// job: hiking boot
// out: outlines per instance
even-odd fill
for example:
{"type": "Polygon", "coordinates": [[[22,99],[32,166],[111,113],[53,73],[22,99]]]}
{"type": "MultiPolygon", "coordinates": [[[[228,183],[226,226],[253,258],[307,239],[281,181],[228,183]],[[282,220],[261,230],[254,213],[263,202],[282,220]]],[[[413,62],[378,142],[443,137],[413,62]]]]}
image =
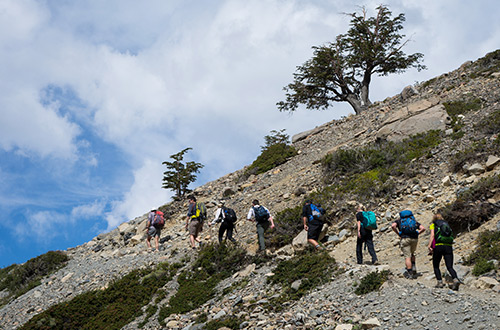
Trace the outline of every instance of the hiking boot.
{"type": "Polygon", "coordinates": [[[444,284],[442,280],[438,280],[436,285],[435,288],[444,288],[445,285],[444,284]]]}
{"type": "Polygon", "coordinates": [[[413,277],[411,273],[406,270],[403,274],[403,277],[407,279],[413,279],[413,277]]]}
{"type": "Polygon", "coordinates": [[[379,261],[377,260],[373,261],[372,260],[372,265],[380,265],[379,261]]]}
{"type": "Polygon", "coordinates": [[[454,283],[450,284],[449,288],[454,291],[458,291],[459,290],[460,282],[456,277],[454,280],[453,278],[453,282],[454,283]]]}

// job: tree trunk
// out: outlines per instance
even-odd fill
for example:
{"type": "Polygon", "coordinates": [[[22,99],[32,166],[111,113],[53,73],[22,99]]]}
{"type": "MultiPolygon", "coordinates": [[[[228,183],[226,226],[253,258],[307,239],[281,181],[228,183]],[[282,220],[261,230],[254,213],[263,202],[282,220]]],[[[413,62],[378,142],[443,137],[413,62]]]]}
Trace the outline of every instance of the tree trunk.
{"type": "Polygon", "coordinates": [[[359,114],[363,111],[364,111],[366,107],[364,106],[363,105],[359,97],[360,96],[358,96],[354,94],[349,94],[346,98],[347,102],[351,105],[354,110],[355,114],[359,114]]]}
{"type": "Polygon", "coordinates": [[[371,105],[371,102],[369,98],[369,85],[371,81],[371,70],[367,69],[364,74],[363,81],[362,79],[361,86],[361,101],[362,105],[367,107],[367,106],[371,105]]]}

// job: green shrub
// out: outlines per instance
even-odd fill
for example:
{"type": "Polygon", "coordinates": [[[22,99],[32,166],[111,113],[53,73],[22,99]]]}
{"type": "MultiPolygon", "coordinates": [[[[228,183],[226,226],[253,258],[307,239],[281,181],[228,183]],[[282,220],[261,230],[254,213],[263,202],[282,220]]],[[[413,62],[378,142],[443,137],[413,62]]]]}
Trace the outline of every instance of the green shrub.
{"type": "Polygon", "coordinates": [[[457,198],[454,202],[447,205],[440,212],[456,233],[467,230],[468,231],[478,228],[481,224],[487,221],[500,211],[500,209],[497,205],[489,203],[487,200],[493,197],[495,191],[500,188],[500,175],[487,178],[481,180],[470,188],[465,190],[459,194],[457,198]]]}
{"type": "Polygon", "coordinates": [[[114,281],[104,290],[89,291],[78,296],[67,302],[60,303],[35,316],[26,323],[20,329],[120,329],[142,313],[141,308],[147,304],[158,289],[165,285],[176,274],[178,265],[158,264],[155,270],[149,269],[135,270],[122,278],[114,281]]]}
{"type": "Polygon", "coordinates": [[[279,143],[270,146],[262,151],[262,152],[252,164],[246,169],[245,174],[248,176],[254,174],[259,174],[264,173],[284,163],[297,154],[296,149],[292,146],[288,145],[284,143],[279,143]]]}
{"type": "Polygon", "coordinates": [[[190,269],[184,271],[179,275],[177,280],[179,287],[175,295],[170,298],[168,305],[161,307],[159,314],[159,321],[163,322],[165,318],[172,314],[182,314],[190,311],[200,306],[210,299],[215,296],[215,288],[218,283],[232,274],[243,266],[247,260],[246,251],[240,247],[224,244],[220,245],[214,244],[209,244],[201,250],[197,258],[190,269]]]}
{"type": "Polygon", "coordinates": [[[479,234],[476,240],[478,247],[470,254],[466,260],[466,264],[472,265],[477,263],[482,260],[484,261],[493,259],[500,260],[500,231],[486,231],[479,234]]]}
{"type": "Polygon", "coordinates": [[[371,272],[361,279],[360,283],[355,290],[356,295],[361,295],[366,294],[370,292],[378,290],[384,282],[388,279],[389,273],[387,270],[380,272],[371,272]]]}
{"type": "Polygon", "coordinates": [[[480,130],[487,134],[499,134],[500,132],[500,110],[497,110],[481,120],[478,124],[475,125],[475,128],[480,130]]]}
{"type": "Polygon", "coordinates": [[[449,169],[456,173],[464,171],[464,165],[479,162],[486,162],[487,158],[490,154],[496,154],[500,153],[500,144],[498,138],[492,143],[484,139],[473,143],[472,146],[469,147],[456,153],[451,157],[450,162],[449,169]]]}
{"type": "Polygon", "coordinates": [[[282,289],[281,295],[277,298],[273,300],[272,306],[279,310],[283,303],[290,300],[298,300],[314,288],[330,281],[336,268],[335,259],[325,252],[313,252],[311,253],[305,252],[288,260],[281,261],[273,271],[274,275],[268,278],[268,282],[281,285],[282,289]],[[292,289],[291,284],[300,279],[301,283],[297,290],[292,289]]]}
{"type": "Polygon", "coordinates": [[[234,316],[229,316],[221,319],[213,320],[209,322],[206,323],[203,329],[206,330],[217,330],[223,328],[223,327],[236,330],[240,329],[240,324],[244,322],[244,320],[234,316]]]}
{"type": "Polygon", "coordinates": [[[303,222],[301,217],[302,209],[302,205],[299,205],[293,208],[288,208],[276,214],[274,221],[276,226],[272,232],[268,231],[266,233],[269,238],[269,247],[272,248],[278,249],[292,242],[293,238],[303,230],[303,222]]]}
{"type": "Polygon", "coordinates": [[[24,264],[20,265],[12,265],[1,270],[0,273],[0,291],[7,289],[10,295],[0,300],[0,306],[1,306],[16,298],[37,286],[41,283],[41,279],[55,272],[64,266],[69,259],[62,251],[51,251],[29,260],[24,264]]]}
{"type": "Polygon", "coordinates": [[[464,100],[449,102],[444,102],[443,105],[448,114],[451,118],[452,122],[451,123],[452,128],[455,133],[459,132],[463,126],[463,124],[458,116],[467,113],[467,112],[480,109],[482,103],[480,99],[476,98],[471,100],[463,101],[464,100]]]}
{"type": "Polygon", "coordinates": [[[480,259],[475,262],[472,272],[473,276],[479,276],[489,272],[490,271],[495,269],[493,262],[485,260],[486,259],[480,259]]]}
{"type": "Polygon", "coordinates": [[[470,76],[475,77],[487,75],[492,73],[500,71],[500,49],[499,49],[485,55],[485,56],[479,59],[475,63],[476,71],[470,76]]]}

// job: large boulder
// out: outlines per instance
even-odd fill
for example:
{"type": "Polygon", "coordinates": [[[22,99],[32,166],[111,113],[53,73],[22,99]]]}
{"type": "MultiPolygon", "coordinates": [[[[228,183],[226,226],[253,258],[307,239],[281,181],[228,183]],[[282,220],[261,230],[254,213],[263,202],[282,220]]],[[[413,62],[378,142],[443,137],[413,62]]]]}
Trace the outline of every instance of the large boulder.
{"type": "Polygon", "coordinates": [[[422,111],[418,106],[408,107],[405,115],[403,111],[399,112],[399,117],[390,118],[379,130],[377,134],[377,137],[391,141],[400,141],[412,135],[426,132],[430,130],[445,130],[448,117],[448,115],[443,105],[437,105],[422,111]],[[413,113],[417,113],[414,115],[410,115],[413,113]]]}

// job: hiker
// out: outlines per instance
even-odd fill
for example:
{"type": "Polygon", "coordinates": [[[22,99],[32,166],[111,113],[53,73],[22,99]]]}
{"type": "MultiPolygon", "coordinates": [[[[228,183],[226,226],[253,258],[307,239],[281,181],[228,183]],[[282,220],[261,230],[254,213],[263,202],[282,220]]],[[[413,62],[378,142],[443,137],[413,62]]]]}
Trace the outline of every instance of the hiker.
{"type": "Polygon", "coordinates": [[[401,238],[400,245],[405,261],[405,271],[402,275],[406,278],[415,278],[417,277],[415,252],[417,247],[419,234],[423,233],[425,229],[415,218],[410,210],[404,210],[399,213],[400,217],[399,219],[393,222],[391,226],[394,232],[401,238]]]}
{"type": "Polygon", "coordinates": [[[303,206],[302,211],[302,218],[304,226],[304,230],[307,231],[307,238],[309,243],[317,249],[325,250],[323,249],[325,248],[321,246],[318,241],[324,224],[324,215],[325,211],[319,204],[318,206],[314,204],[310,200],[306,200],[303,206]]]}
{"type": "Polygon", "coordinates": [[[221,223],[219,230],[218,237],[219,243],[222,243],[223,237],[226,231],[226,239],[230,239],[229,240],[234,243],[237,241],[233,238],[233,230],[235,226],[235,221],[237,220],[236,215],[233,209],[227,208],[224,206],[224,202],[220,201],[218,204],[218,208],[215,212],[215,216],[213,221],[208,224],[210,225],[214,225],[217,223],[221,223]]]}
{"type": "Polygon", "coordinates": [[[252,203],[252,207],[249,210],[247,216],[247,220],[251,221],[256,222],[257,234],[258,236],[259,252],[265,252],[265,245],[264,232],[270,227],[272,230],[275,226],[273,220],[273,218],[268,209],[260,205],[258,200],[254,200],[252,203]]]}
{"type": "Polygon", "coordinates": [[[357,264],[363,264],[362,248],[364,243],[371,257],[373,265],[378,264],[378,261],[374,247],[373,240],[373,236],[372,229],[367,228],[368,216],[365,206],[361,204],[358,204],[356,212],[357,228],[356,256],[357,260],[357,264]]]}
{"type": "Polygon", "coordinates": [[[452,246],[453,242],[453,234],[449,225],[443,218],[440,213],[436,213],[433,218],[430,228],[430,235],[428,247],[429,253],[432,254],[432,260],[435,276],[437,281],[436,288],[443,288],[444,286],[439,266],[442,258],[444,258],[446,267],[454,282],[450,285],[450,289],[457,291],[459,288],[460,282],[457,276],[457,274],[453,267],[453,250],[452,246]]]}
{"type": "Polygon", "coordinates": [[[189,195],[188,198],[189,206],[187,215],[185,228],[189,233],[191,246],[194,250],[196,247],[195,243],[198,242],[201,248],[202,242],[198,236],[202,229],[203,221],[201,212],[197,205],[196,199],[193,195],[189,195]]]}
{"type": "Polygon", "coordinates": [[[146,240],[148,248],[148,251],[152,251],[153,249],[150,241],[153,236],[155,239],[155,252],[159,252],[159,238],[161,234],[161,227],[157,226],[154,225],[154,222],[157,211],[156,209],[152,209],[148,215],[148,218],[145,230],[147,231],[147,238],[146,240]]]}

